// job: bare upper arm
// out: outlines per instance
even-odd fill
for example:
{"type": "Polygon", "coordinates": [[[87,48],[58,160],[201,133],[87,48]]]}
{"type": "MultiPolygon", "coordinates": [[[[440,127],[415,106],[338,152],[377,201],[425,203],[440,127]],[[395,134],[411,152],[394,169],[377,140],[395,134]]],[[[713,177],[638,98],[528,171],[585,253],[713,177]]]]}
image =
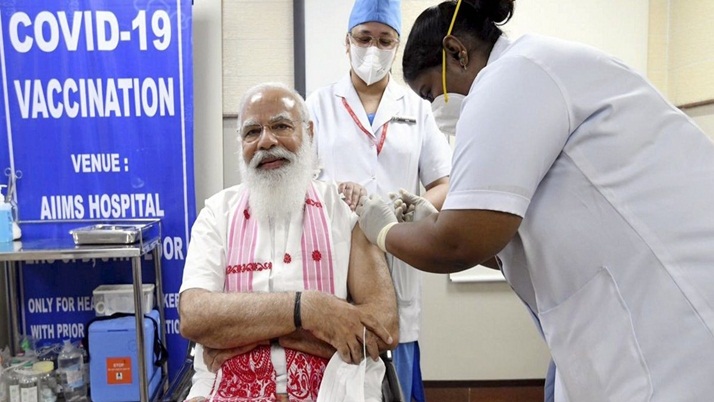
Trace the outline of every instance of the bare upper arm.
{"type": "Polygon", "coordinates": [[[396,299],[386,260],[385,255],[378,247],[370,243],[361,230],[356,224],[352,232],[352,237],[350,253],[350,259],[347,284],[349,293],[354,303],[358,305],[368,302],[377,296],[381,297],[385,296],[396,299]]]}
{"type": "Polygon", "coordinates": [[[376,246],[369,242],[359,227],[355,225],[352,234],[352,243],[350,255],[350,263],[348,275],[348,289],[354,305],[375,317],[390,334],[393,340],[390,345],[378,340],[380,350],[393,349],[398,343],[399,321],[397,308],[396,295],[384,253],[376,246]]]}

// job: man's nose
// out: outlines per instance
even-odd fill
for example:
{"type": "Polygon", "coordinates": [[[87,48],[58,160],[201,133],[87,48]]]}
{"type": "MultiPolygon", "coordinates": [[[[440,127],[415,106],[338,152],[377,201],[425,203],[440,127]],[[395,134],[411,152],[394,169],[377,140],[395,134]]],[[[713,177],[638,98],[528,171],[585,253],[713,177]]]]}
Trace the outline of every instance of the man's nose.
{"type": "Polygon", "coordinates": [[[277,138],[268,126],[262,128],[261,134],[258,140],[258,145],[257,143],[259,149],[269,149],[278,144],[277,138]]]}

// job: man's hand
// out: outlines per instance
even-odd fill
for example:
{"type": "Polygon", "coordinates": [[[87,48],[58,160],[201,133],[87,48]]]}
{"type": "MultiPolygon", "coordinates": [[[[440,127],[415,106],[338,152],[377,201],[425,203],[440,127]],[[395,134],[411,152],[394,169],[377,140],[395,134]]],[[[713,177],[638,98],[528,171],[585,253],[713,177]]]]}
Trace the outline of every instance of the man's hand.
{"type": "Polygon", "coordinates": [[[368,355],[374,359],[379,358],[379,350],[376,337],[380,338],[384,343],[391,344],[392,340],[391,336],[384,326],[372,315],[363,311],[343,300],[337,298],[332,295],[315,291],[303,292],[301,312],[303,328],[318,338],[332,345],[337,351],[345,362],[357,364],[363,359],[363,346],[365,342],[368,355]],[[369,335],[363,339],[363,333],[365,326],[369,335]]]}
{"type": "Polygon", "coordinates": [[[246,353],[261,345],[270,345],[269,341],[259,342],[259,343],[227,349],[215,349],[204,346],[203,357],[205,364],[210,372],[215,373],[219,370],[224,362],[235,356],[246,353]]]}
{"type": "Polygon", "coordinates": [[[408,222],[413,221],[418,221],[430,215],[439,212],[429,201],[424,198],[411,193],[403,189],[400,189],[398,197],[394,200],[395,210],[401,212],[404,216],[404,221],[408,222]]]}
{"type": "Polygon", "coordinates": [[[365,235],[371,243],[378,244],[378,238],[380,233],[383,229],[391,224],[395,224],[398,222],[393,208],[382,200],[379,196],[373,194],[368,197],[364,196],[360,198],[359,205],[355,211],[359,216],[359,225],[365,235]]]}
{"type": "Polygon", "coordinates": [[[307,331],[301,328],[287,335],[278,337],[279,345],[284,348],[288,348],[329,359],[337,350],[329,344],[319,339],[307,331]]]}
{"type": "Polygon", "coordinates": [[[344,200],[353,212],[356,209],[360,198],[367,195],[367,191],[360,185],[356,183],[352,182],[344,182],[339,184],[338,188],[338,192],[344,196],[344,200]]]}

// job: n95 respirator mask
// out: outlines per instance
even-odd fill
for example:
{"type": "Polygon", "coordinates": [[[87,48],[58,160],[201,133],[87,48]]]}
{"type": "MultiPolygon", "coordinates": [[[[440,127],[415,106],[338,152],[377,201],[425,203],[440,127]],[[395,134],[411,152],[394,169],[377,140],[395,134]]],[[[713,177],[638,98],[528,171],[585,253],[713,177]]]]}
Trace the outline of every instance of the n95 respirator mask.
{"type": "Polygon", "coordinates": [[[443,94],[436,97],[431,104],[431,106],[436,123],[438,127],[443,133],[451,136],[455,136],[455,127],[460,115],[461,109],[465,96],[457,93],[449,93],[448,103],[446,102],[443,94]]]}
{"type": "Polygon", "coordinates": [[[361,47],[352,45],[350,48],[350,53],[351,65],[356,74],[368,85],[378,82],[388,74],[397,49],[381,49],[375,46],[361,47]]]}

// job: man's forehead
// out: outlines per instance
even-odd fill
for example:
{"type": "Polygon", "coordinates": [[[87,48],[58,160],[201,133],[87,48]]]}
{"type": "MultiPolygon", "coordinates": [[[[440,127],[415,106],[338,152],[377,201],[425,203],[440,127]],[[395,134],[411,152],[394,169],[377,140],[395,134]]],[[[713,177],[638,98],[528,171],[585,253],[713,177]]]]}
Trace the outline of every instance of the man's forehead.
{"type": "Polygon", "coordinates": [[[291,112],[296,109],[297,102],[293,95],[284,91],[273,90],[271,91],[262,91],[252,95],[247,102],[246,112],[261,112],[265,110],[279,110],[291,112]]]}

